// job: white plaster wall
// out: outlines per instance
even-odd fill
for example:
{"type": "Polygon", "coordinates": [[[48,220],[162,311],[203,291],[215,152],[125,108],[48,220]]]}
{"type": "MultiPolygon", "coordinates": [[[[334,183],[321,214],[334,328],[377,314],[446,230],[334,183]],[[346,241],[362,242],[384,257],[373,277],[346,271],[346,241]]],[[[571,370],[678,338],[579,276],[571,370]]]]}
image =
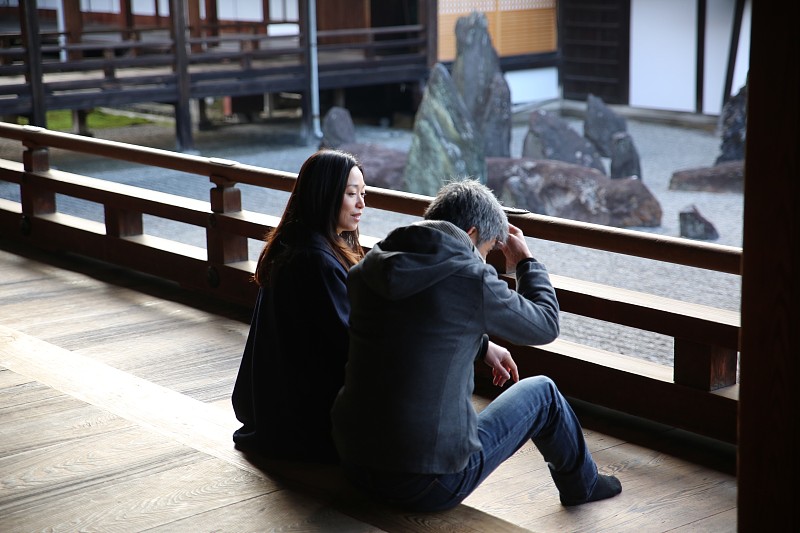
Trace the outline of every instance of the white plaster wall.
{"type": "Polygon", "coordinates": [[[703,114],[720,114],[722,106],[723,94],[726,75],[730,42],[735,5],[735,0],[707,0],[705,52],[705,61],[703,105],[703,114]]]}
{"type": "MultiPolygon", "coordinates": [[[[630,104],[635,107],[695,112],[697,0],[675,0],[671,1],[631,0],[630,104]]],[[[735,4],[735,0],[707,0],[706,24],[705,31],[702,114],[718,115],[721,111],[735,4]]],[[[745,82],[749,65],[751,0],[747,0],[744,10],[731,93],[735,94],[745,82]]]]}
{"type": "Polygon", "coordinates": [[[749,70],[750,48],[750,39],[752,0],[747,0],[745,3],[742,20],[742,26],[739,39],[739,47],[737,53],[737,60],[732,83],[731,94],[736,94],[742,86],[746,83],[749,70]]]}
{"type": "Polygon", "coordinates": [[[89,11],[113,13],[119,13],[119,4],[118,0],[80,0],[81,11],[89,11]]]}
{"type": "Polygon", "coordinates": [[[635,107],[684,111],[694,111],[695,104],[696,36],[696,0],[657,1],[653,0],[631,0],[630,87],[630,106],[635,107]]]}
{"type": "Polygon", "coordinates": [[[560,97],[560,89],[558,83],[558,73],[556,67],[546,68],[506,72],[504,75],[510,89],[512,104],[519,104],[539,102],[552,99],[556,99],[560,97]]]}
{"type": "MultiPolygon", "coordinates": [[[[705,64],[703,113],[716,115],[721,113],[727,68],[730,42],[733,29],[733,20],[735,8],[735,0],[707,0],[705,64]]],[[[731,94],[736,94],[745,82],[749,64],[750,18],[750,0],[745,4],[739,38],[739,43],[731,89],[731,94]]]]}

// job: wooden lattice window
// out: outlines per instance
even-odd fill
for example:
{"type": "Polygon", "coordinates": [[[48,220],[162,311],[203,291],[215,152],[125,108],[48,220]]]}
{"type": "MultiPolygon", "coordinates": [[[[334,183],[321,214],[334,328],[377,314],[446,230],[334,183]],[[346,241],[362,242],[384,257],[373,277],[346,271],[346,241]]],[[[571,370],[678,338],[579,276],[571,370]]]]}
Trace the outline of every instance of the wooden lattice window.
{"type": "Polygon", "coordinates": [[[483,12],[487,18],[489,31],[494,47],[500,57],[552,52],[556,51],[556,0],[439,0],[438,5],[438,57],[439,61],[450,61],[455,58],[456,52],[455,24],[458,19],[474,11],[483,12]]]}

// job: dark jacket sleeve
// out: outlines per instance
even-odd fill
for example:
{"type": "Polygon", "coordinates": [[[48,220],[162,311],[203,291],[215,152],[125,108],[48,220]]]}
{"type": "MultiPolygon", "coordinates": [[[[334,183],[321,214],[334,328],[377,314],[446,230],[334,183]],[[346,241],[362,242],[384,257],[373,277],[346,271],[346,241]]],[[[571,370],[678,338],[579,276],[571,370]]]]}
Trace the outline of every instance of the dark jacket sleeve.
{"type": "Polygon", "coordinates": [[[523,260],[517,266],[516,274],[517,282],[517,291],[510,290],[506,283],[498,278],[492,267],[487,267],[484,274],[484,312],[486,332],[490,335],[499,337],[516,344],[542,345],[551,342],[559,336],[559,307],[555,292],[544,265],[534,260],[523,260]]]}

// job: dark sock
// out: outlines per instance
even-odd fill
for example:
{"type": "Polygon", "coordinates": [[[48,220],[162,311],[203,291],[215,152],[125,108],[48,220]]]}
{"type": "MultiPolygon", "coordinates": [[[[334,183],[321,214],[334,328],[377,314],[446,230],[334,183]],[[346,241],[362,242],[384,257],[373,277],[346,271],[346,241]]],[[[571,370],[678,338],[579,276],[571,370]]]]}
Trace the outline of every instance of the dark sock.
{"type": "Polygon", "coordinates": [[[580,505],[586,503],[610,498],[622,492],[621,482],[615,476],[599,474],[597,481],[592,491],[585,501],[569,501],[561,500],[562,505],[567,506],[571,506],[580,505]]]}

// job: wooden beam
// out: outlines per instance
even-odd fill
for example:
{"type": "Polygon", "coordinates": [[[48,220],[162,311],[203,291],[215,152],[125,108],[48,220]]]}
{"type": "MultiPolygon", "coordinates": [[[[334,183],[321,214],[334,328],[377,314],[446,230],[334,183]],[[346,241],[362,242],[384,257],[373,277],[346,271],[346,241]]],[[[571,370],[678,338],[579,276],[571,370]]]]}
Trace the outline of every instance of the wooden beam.
{"type": "Polygon", "coordinates": [[[132,31],[136,26],[132,9],[132,0],[119,0],[120,18],[120,24],[122,32],[121,32],[123,40],[129,40],[133,37],[139,36],[137,35],[139,34],[132,31]]]}
{"type": "Polygon", "coordinates": [[[696,25],[696,45],[695,84],[695,113],[703,113],[704,88],[705,56],[705,51],[706,19],[707,9],[706,0],[697,0],[697,5],[696,14],[697,18],[696,25]]]}
{"type": "Polygon", "coordinates": [[[189,65],[186,32],[186,18],[185,3],[180,0],[170,0],[170,13],[175,55],[175,61],[174,68],[177,79],[178,90],[174,100],[177,149],[182,152],[195,150],[192,134],[190,103],[191,82],[188,70],[189,65]]]}
{"type": "Polygon", "coordinates": [[[427,65],[430,69],[438,60],[438,4],[437,0],[418,0],[418,6],[417,10],[419,18],[418,23],[424,27],[426,42],[426,51],[427,65]]]}
{"type": "Polygon", "coordinates": [[[796,20],[783,10],[765,2],[752,2],[750,65],[748,88],[742,281],[742,334],[740,410],[739,415],[738,531],[797,531],[800,521],[797,505],[797,481],[800,468],[798,421],[800,417],[800,402],[794,385],[800,372],[800,281],[797,276],[800,271],[800,128],[800,70],[786,66],[785,57],[800,57],[800,41],[796,36],[796,20]]]}
{"type": "MultiPolygon", "coordinates": [[[[83,26],[82,15],[80,5],[80,0],[63,0],[64,19],[67,41],[68,44],[79,44],[82,40],[83,26]]],[[[78,60],[82,58],[82,51],[76,50],[69,53],[70,60],[78,60]]]]}
{"type": "MultiPolygon", "coordinates": [[[[189,34],[192,39],[199,38],[202,36],[202,20],[200,14],[200,9],[199,0],[189,0],[186,4],[186,11],[188,19],[189,34]]],[[[198,53],[202,51],[202,44],[198,43],[194,43],[190,45],[192,53],[198,53]]]]}
{"type": "Polygon", "coordinates": [[[25,62],[27,67],[26,80],[30,87],[30,91],[32,104],[29,119],[30,124],[36,126],[47,127],[45,99],[42,66],[40,31],[38,15],[37,0],[32,0],[19,3],[20,16],[22,31],[26,45],[26,53],[25,62]]]}

